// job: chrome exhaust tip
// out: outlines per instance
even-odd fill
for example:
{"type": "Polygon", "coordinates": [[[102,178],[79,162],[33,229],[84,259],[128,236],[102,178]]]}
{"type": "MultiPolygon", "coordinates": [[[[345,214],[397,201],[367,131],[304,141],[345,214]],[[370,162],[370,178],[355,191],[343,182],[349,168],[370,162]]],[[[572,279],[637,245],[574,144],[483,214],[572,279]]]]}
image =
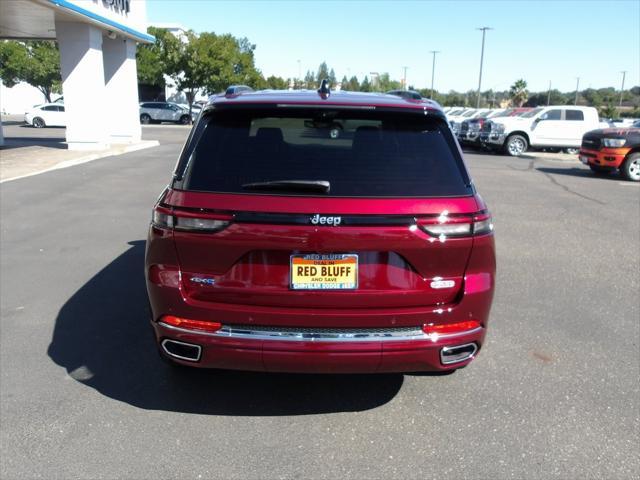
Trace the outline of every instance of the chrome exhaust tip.
{"type": "Polygon", "coordinates": [[[182,360],[196,362],[200,360],[202,350],[202,346],[169,339],[165,339],[160,343],[163,350],[168,356],[182,360]]]}
{"type": "Polygon", "coordinates": [[[470,343],[461,345],[449,347],[443,347],[440,352],[440,360],[443,365],[447,365],[464,361],[473,357],[478,349],[477,345],[474,343],[470,343]]]}

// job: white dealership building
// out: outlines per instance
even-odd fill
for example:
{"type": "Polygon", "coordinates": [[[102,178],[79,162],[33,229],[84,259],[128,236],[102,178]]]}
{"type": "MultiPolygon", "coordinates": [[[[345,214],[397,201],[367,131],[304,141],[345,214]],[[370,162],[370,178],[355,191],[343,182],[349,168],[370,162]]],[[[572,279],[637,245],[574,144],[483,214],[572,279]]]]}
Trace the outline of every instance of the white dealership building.
{"type": "MultiPolygon", "coordinates": [[[[112,144],[140,142],[141,132],[139,120],[138,90],[136,64],[136,47],[138,43],[146,43],[154,41],[153,37],[147,34],[146,0],[0,0],[0,39],[26,40],[33,39],[47,39],[57,41],[60,51],[62,84],[67,128],[66,137],[69,150],[95,150],[105,148],[112,144]]],[[[8,89],[3,89],[3,97],[7,95],[8,89]]]]}

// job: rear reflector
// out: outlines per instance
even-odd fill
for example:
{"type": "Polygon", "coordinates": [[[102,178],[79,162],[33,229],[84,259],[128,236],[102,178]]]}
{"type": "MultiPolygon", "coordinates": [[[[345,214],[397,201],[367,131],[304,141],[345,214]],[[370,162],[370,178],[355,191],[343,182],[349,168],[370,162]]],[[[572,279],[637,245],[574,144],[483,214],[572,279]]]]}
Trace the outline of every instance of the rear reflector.
{"type": "Polygon", "coordinates": [[[230,224],[228,221],[214,219],[200,218],[185,218],[176,216],[174,228],[176,230],[199,231],[205,231],[212,232],[221,230],[230,224]]]}
{"type": "Polygon", "coordinates": [[[166,315],[161,318],[160,322],[172,326],[187,329],[194,330],[212,332],[216,332],[222,328],[222,324],[217,322],[213,322],[196,320],[186,319],[170,315],[166,315]]]}
{"type": "Polygon", "coordinates": [[[429,324],[423,325],[422,330],[428,335],[441,336],[455,334],[459,334],[477,329],[481,327],[480,321],[472,320],[448,324],[441,324],[437,325],[433,324],[429,324]]]}

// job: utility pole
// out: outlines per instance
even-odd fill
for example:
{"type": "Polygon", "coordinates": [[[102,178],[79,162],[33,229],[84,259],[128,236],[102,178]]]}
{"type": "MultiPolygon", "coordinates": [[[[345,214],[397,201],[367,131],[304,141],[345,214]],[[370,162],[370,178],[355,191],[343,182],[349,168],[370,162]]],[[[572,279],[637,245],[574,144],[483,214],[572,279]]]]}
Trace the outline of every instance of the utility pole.
{"type": "Polygon", "coordinates": [[[547,106],[551,105],[550,104],[551,87],[551,81],[549,81],[549,86],[547,100],[547,106]]]}
{"type": "Polygon", "coordinates": [[[299,59],[297,60],[298,70],[298,80],[300,83],[301,79],[301,60],[299,59]]]}
{"type": "Polygon", "coordinates": [[[622,75],[623,73],[622,80],[621,90],[620,94],[619,107],[623,106],[622,105],[624,91],[624,87],[625,79],[627,71],[621,71],[622,75]]]}
{"type": "Polygon", "coordinates": [[[430,98],[433,99],[434,89],[434,82],[435,66],[436,54],[441,52],[439,51],[431,51],[429,52],[433,54],[432,70],[431,89],[431,93],[430,98]]]}
{"type": "Polygon", "coordinates": [[[485,42],[485,35],[487,30],[492,30],[492,27],[481,27],[476,29],[482,31],[482,45],[481,52],[480,67],[479,80],[477,94],[477,103],[476,108],[480,108],[480,94],[482,77],[483,63],[484,50],[485,42]]]}
{"type": "Polygon", "coordinates": [[[576,77],[577,81],[575,95],[574,105],[577,105],[579,92],[579,85],[580,77],[576,77]]]}
{"type": "Polygon", "coordinates": [[[408,90],[407,83],[407,71],[408,67],[407,66],[403,66],[404,73],[403,78],[403,84],[404,90],[408,90]]]}

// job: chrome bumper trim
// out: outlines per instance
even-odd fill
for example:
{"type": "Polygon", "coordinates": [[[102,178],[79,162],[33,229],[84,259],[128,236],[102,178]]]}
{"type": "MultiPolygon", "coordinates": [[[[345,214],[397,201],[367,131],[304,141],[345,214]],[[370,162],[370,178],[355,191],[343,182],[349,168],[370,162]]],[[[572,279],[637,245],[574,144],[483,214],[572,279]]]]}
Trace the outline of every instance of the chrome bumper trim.
{"type": "Polygon", "coordinates": [[[312,342],[368,342],[428,340],[435,342],[441,339],[448,339],[476,333],[481,331],[482,327],[467,331],[458,333],[438,335],[427,335],[418,327],[413,327],[357,329],[338,328],[334,329],[326,328],[313,329],[309,328],[296,328],[226,325],[216,332],[210,332],[186,329],[159,322],[160,326],[170,330],[184,333],[222,338],[256,340],[312,342]]]}

